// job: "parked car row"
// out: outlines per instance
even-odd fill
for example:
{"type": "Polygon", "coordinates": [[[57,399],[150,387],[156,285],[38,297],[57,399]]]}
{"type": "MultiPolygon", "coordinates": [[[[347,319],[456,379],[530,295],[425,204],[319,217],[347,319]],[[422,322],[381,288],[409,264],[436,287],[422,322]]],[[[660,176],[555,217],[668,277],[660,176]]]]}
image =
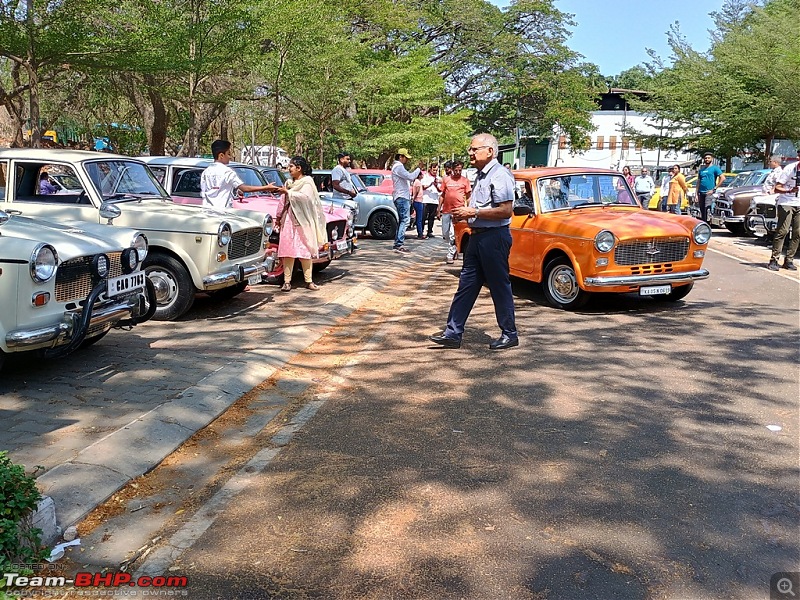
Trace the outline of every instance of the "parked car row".
{"type": "MultiPolygon", "coordinates": [[[[278,234],[272,229],[279,198],[266,194],[240,198],[231,210],[200,207],[199,180],[203,169],[211,162],[198,159],[150,158],[152,169],[141,160],[110,154],[68,150],[0,149],[0,298],[4,299],[0,322],[0,365],[8,353],[31,350],[57,357],[100,340],[112,327],[128,327],[150,319],[173,320],[189,311],[199,291],[225,300],[283,270],[277,252],[278,234]],[[50,187],[39,184],[48,179],[50,187]]],[[[323,269],[334,259],[353,251],[355,210],[328,202],[325,212],[328,236],[314,268],[323,269]]],[[[262,186],[266,181],[261,171],[246,165],[232,165],[246,182],[262,186]]]]}

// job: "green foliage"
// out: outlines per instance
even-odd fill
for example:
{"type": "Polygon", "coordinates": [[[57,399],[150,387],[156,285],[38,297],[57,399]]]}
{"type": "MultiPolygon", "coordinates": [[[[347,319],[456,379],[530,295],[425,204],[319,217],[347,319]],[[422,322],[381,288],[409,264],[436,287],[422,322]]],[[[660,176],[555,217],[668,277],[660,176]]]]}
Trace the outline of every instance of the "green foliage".
{"type": "Polygon", "coordinates": [[[669,125],[660,140],[649,139],[645,143],[661,142],[662,147],[708,149],[727,157],[746,152],[752,152],[765,141],[769,145],[774,138],[800,139],[800,105],[796,102],[800,94],[800,36],[797,32],[797,16],[800,11],[800,0],[771,0],[762,7],[737,0],[728,0],[721,12],[714,15],[718,29],[712,37],[714,41],[709,53],[699,53],[683,40],[675,27],[669,38],[674,57],[673,64],[656,75],[653,80],[653,94],[646,103],[632,102],[635,108],[652,113],[656,124],[662,120],[669,125]]]}
{"type": "Polygon", "coordinates": [[[41,562],[47,554],[41,546],[40,530],[29,527],[26,521],[35,510],[41,497],[33,479],[26,475],[22,466],[13,464],[4,450],[0,454],[0,573],[13,572],[9,565],[13,564],[41,562]]]}

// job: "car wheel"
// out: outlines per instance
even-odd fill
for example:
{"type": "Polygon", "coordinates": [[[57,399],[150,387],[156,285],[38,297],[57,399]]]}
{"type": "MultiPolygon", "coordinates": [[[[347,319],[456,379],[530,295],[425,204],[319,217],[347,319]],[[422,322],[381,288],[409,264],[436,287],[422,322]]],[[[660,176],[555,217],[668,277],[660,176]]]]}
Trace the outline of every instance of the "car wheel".
{"type": "Polygon", "coordinates": [[[396,236],[398,224],[397,219],[388,211],[382,210],[374,213],[370,216],[367,227],[372,237],[379,240],[387,240],[392,239],[396,236]]]}
{"type": "Polygon", "coordinates": [[[247,282],[242,282],[231,286],[210,292],[208,293],[212,299],[220,301],[226,301],[244,292],[248,284],[247,282]]]}
{"type": "Polygon", "coordinates": [[[101,340],[109,333],[110,329],[108,329],[100,334],[91,338],[84,340],[79,346],[81,349],[89,347],[95,344],[101,340]]]}
{"type": "Polygon", "coordinates": [[[175,320],[190,309],[194,301],[195,289],[190,276],[185,267],[176,259],[167,255],[156,253],[147,256],[144,263],[144,270],[156,289],[157,308],[153,320],[175,320]]]}
{"type": "Polygon", "coordinates": [[[746,236],[746,231],[743,223],[729,223],[725,222],[725,228],[733,234],[737,236],[746,236]]]}
{"type": "Polygon", "coordinates": [[[692,290],[694,283],[689,283],[689,284],[676,287],[667,295],[664,297],[668,301],[677,301],[683,299],[692,290]]]}
{"type": "Polygon", "coordinates": [[[580,288],[575,270],[570,260],[562,256],[552,260],[545,266],[543,284],[543,289],[546,299],[552,306],[565,310],[576,310],[584,306],[589,298],[589,294],[580,288]]]}
{"type": "Polygon", "coordinates": [[[331,263],[331,261],[325,261],[327,262],[318,263],[314,263],[312,266],[312,272],[316,273],[320,272],[328,267],[331,263]]]}

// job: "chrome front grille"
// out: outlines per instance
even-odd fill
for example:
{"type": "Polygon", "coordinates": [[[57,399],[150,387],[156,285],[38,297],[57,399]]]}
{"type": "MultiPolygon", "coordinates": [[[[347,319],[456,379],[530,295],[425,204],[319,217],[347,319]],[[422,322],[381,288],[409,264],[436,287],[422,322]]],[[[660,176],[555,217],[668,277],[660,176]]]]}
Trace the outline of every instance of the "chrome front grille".
{"type": "Polygon", "coordinates": [[[680,262],[686,258],[690,244],[688,237],[678,237],[674,238],[655,238],[647,240],[637,240],[618,244],[614,252],[614,260],[617,265],[634,265],[657,264],[680,262]]]}
{"type": "Polygon", "coordinates": [[[257,253],[261,250],[263,233],[262,228],[250,228],[233,233],[231,239],[229,246],[229,259],[233,260],[252,255],[257,253]]]}
{"type": "Polygon", "coordinates": [[[345,239],[346,221],[335,221],[333,222],[328,222],[326,228],[327,228],[328,238],[329,242],[334,240],[333,235],[334,230],[336,231],[338,236],[336,239],[341,240],[345,239]]]}
{"type": "MultiPolygon", "coordinates": [[[[58,266],[56,274],[55,291],[55,301],[60,302],[71,302],[83,300],[88,296],[96,282],[92,277],[91,266],[94,256],[85,256],[65,261],[58,266]]],[[[121,252],[107,253],[110,265],[108,279],[122,275],[121,262],[121,252]]]]}

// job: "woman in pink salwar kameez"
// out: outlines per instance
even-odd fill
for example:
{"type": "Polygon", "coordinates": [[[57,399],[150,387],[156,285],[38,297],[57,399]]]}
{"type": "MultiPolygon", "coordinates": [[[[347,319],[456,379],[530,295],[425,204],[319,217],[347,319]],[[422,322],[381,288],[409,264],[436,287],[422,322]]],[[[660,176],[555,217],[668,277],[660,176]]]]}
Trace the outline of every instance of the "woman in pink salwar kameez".
{"type": "Polygon", "coordinates": [[[276,216],[277,225],[280,235],[278,250],[278,257],[282,259],[284,270],[284,283],[280,290],[287,292],[291,290],[291,282],[295,259],[299,259],[302,267],[306,288],[314,291],[320,288],[312,281],[312,259],[319,257],[319,249],[326,241],[326,229],[324,213],[315,184],[311,176],[311,168],[306,159],[296,155],[291,159],[288,169],[292,180],[287,182],[285,187],[271,186],[268,191],[279,192],[282,196],[276,216]]]}

